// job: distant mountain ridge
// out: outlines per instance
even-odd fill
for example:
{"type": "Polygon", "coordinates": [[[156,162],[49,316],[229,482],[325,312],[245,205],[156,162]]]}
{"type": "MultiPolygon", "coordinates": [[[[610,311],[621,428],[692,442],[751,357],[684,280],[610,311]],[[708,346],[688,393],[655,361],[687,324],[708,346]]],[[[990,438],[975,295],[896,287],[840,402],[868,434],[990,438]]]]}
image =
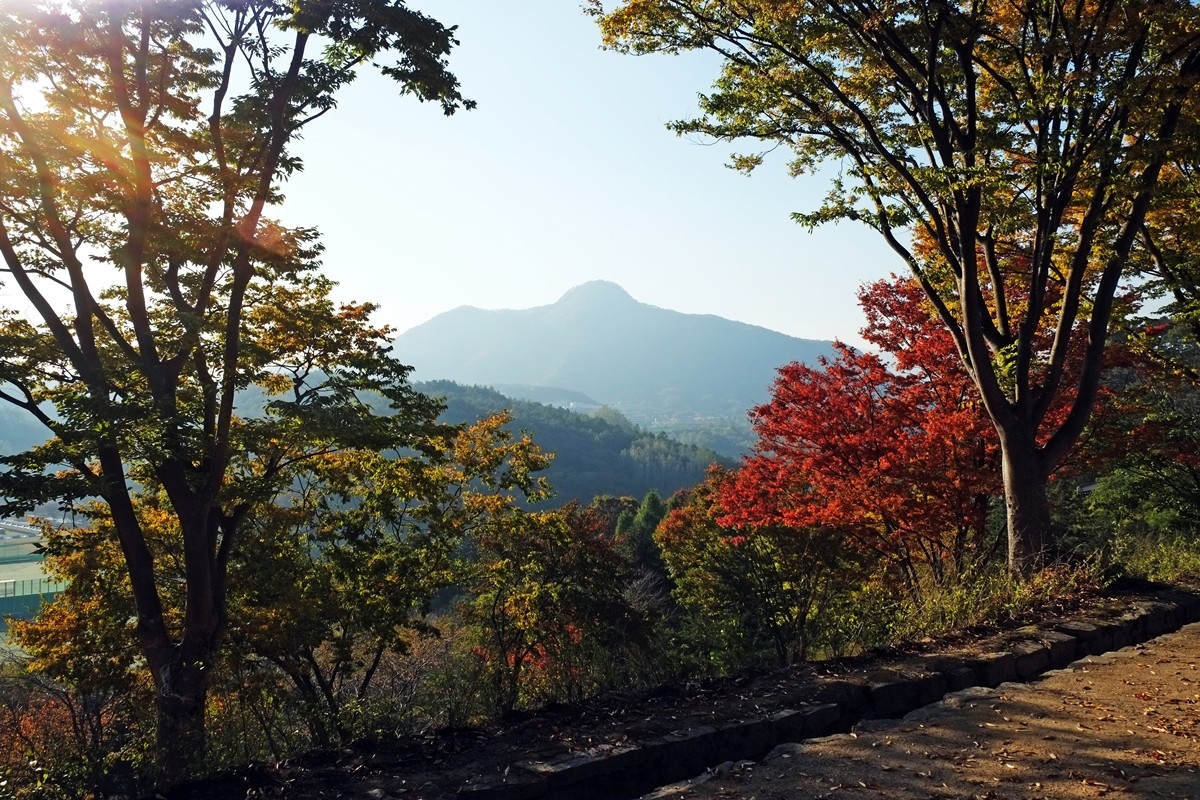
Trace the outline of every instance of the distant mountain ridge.
{"type": "Polygon", "coordinates": [[[766,402],[777,368],[793,361],[811,363],[833,351],[831,342],[796,338],[764,328],[711,315],[687,314],[640,303],[614,282],[593,281],[569,290],[555,304],[522,310],[486,310],[465,306],[449,311],[396,337],[394,353],[399,360],[414,367],[416,380],[444,379],[470,385],[557,387],[581,393],[601,403],[615,406],[636,422],[694,416],[743,417],[751,407],[766,402]]]}
{"type": "Polygon", "coordinates": [[[546,475],[554,488],[556,504],[576,500],[586,504],[598,495],[641,497],[652,489],[667,497],[680,489],[700,483],[712,463],[731,466],[733,462],[710,450],[679,442],[668,436],[643,431],[614,411],[599,417],[581,414],[559,407],[507,397],[492,389],[478,386],[463,386],[447,380],[415,384],[416,389],[446,403],[442,421],[453,423],[471,422],[506,409],[513,413],[511,430],[528,431],[539,448],[555,454],[546,475]]]}

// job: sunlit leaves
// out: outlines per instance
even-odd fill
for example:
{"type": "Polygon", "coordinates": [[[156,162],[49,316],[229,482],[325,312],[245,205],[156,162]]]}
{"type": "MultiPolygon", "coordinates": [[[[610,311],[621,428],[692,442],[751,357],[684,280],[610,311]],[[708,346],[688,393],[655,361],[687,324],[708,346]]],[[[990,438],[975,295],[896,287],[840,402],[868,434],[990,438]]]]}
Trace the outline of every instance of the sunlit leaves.
{"type": "Polygon", "coordinates": [[[636,649],[648,625],[623,594],[630,567],[607,534],[604,516],[595,508],[571,504],[557,511],[496,515],[473,536],[477,561],[469,571],[466,586],[471,598],[462,605],[465,616],[481,630],[478,655],[492,684],[492,695],[498,711],[506,714],[530,696],[526,688],[531,681],[541,681],[547,700],[578,700],[594,691],[598,677],[590,672],[612,661],[620,661],[620,652],[636,649]]]}
{"type": "Polygon", "coordinates": [[[5,491],[33,500],[94,494],[106,501],[127,564],[143,650],[159,686],[159,710],[179,728],[160,739],[166,776],[173,777],[202,755],[203,706],[212,658],[227,625],[227,570],[246,518],[287,486],[298,463],[346,449],[418,448],[430,432],[437,406],[410,390],[404,369],[387,356],[386,329],[370,324],[371,305],[332,306],[329,282],[314,276],[320,249],[314,230],[288,230],[267,217],[267,207],[282,200],[281,179],[301,166],[288,147],[301,128],[334,108],[336,93],[373,61],[399,82],[399,90],[438,103],[446,114],[468,105],[446,65],[454,31],[396,0],[357,0],[106,3],[30,0],[0,10],[0,248],[9,287],[20,291],[31,310],[27,330],[3,319],[4,335],[22,352],[0,366],[6,399],[38,416],[55,442],[8,462],[5,491]],[[137,487],[150,491],[175,518],[187,611],[178,630],[173,610],[183,598],[160,583],[154,545],[138,514],[137,487]],[[75,480],[49,479],[56,471],[75,480]]]}
{"type": "Polygon", "coordinates": [[[727,659],[752,658],[765,646],[781,667],[806,658],[814,635],[815,617],[836,587],[854,581],[859,571],[846,541],[838,532],[817,527],[792,527],[778,519],[764,524],[725,524],[727,515],[722,497],[731,491],[737,475],[714,468],[703,483],[672,498],[672,508],[653,534],[673,586],[672,594],[682,607],[702,618],[703,641],[699,644],[717,664],[727,659]]]}
{"type": "MultiPolygon", "coordinates": [[[[1045,482],[1080,436],[1099,387],[1102,358],[1117,285],[1133,264],[1135,237],[1143,227],[1165,163],[1189,155],[1196,108],[1191,96],[1200,71],[1200,13],[1192,2],[1133,2],[966,4],[921,1],[811,3],[752,0],[631,0],[605,14],[598,1],[591,4],[610,47],[636,52],[714,50],[723,56],[720,74],[700,101],[700,116],[672,124],[676,131],[793,152],[792,174],[837,162],[845,179],[833,184],[822,206],[796,215],[806,225],[849,219],[873,226],[917,278],[968,367],[984,407],[999,432],[1007,476],[1029,476],[1007,482],[1011,570],[1027,574],[1051,549],[1045,482]]],[[[734,161],[744,168],[760,163],[754,154],[734,161]]]]}
{"type": "Polygon", "coordinates": [[[973,386],[949,335],[937,324],[918,287],[910,280],[894,280],[865,287],[860,297],[869,321],[862,334],[895,361],[840,346],[835,357],[815,368],[796,363],[781,368],[770,403],[754,410],[754,423],[759,439],[754,452],[723,490],[724,524],[759,526],[779,525],[799,529],[819,527],[836,531],[861,551],[879,553],[894,561],[906,576],[910,590],[918,594],[923,572],[917,565],[926,563],[935,577],[954,576],[984,544],[984,525],[989,501],[999,490],[999,461],[991,427],[974,397],[973,386]]]}

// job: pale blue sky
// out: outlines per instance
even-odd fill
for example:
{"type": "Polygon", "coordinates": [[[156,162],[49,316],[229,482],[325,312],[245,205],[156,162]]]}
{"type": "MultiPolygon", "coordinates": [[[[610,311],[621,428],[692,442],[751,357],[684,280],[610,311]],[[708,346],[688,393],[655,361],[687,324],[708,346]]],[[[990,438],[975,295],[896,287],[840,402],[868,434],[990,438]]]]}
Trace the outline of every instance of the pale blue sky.
{"type": "Polygon", "coordinates": [[[381,305],[380,319],[403,331],[453,307],[524,308],[552,303],[571,287],[596,278],[617,282],[642,302],[691,313],[711,313],[807,338],[856,339],[861,320],[854,295],[859,284],[901,269],[901,264],[868,229],[847,224],[810,234],[789,219],[789,212],[814,208],[824,190],[818,177],[788,178],[782,158],[775,158],[750,178],[725,168],[730,146],[679,139],[663,125],[694,111],[696,96],[710,85],[717,63],[703,56],[633,57],[599,50],[599,33],[573,0],[432,0],[414,4],[447,24],[458,24],[460,44],[451,61],[465,93],[480,107],[445,118],[437,107],[397,96],[387,80],[365,75],[343,95],[338,109],[312,125],[299,148],[308,168],[288,185],[285,221],[319,226],[326,241],[325,271],[341,283],[342,298],[369,299],[381,305]]]}

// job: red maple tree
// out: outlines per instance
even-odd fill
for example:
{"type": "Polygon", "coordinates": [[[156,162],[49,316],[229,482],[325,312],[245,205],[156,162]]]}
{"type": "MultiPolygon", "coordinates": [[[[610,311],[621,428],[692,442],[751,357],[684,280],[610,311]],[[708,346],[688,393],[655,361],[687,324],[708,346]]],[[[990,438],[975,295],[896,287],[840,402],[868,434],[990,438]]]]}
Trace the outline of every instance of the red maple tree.
{"type": "Polygon", "coordinates": [[[780,369],[770,402],[751,411],[758,442],[722,495],[723,524],[744,526],[785,525],[795,528],[825,527],[838,530],[860,549],[879,552],[899,567],[910,591],[918,594],[926,563],[936,581],[962,572],[969,555],[984,543],[988,502],[1000,492],[999,456],[995,433],[949,333],[938,322],[919,287],[912,280],[895,278],[865,287],[858,297],[869,319],[861,335],[885,355],[860,352],[838,342],[836,355],[814,368],[795,362],[780,369]]]}

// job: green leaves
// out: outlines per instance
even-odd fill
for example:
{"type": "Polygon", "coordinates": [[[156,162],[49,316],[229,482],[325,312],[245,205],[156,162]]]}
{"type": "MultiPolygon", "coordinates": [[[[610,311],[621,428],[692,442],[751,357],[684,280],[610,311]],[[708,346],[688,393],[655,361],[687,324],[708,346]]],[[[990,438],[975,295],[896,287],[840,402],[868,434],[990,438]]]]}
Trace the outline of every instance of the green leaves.
{"type": "Polygon", "coordinates": [[[701,116],[672,124],[673,129],[726,141],[746,139],[792,150],[794,175],[834,161],[843,169],[820,208],[794,216],[808,226],[843,220],[863,221],[877,231],[914,274],[961,353],[1002,442],[1007,475],[1036,474],[1023,488],[1007,485],[1013,569],[1026,572],[1046,547],[1045,477],[1062,461],[1081,434],[1099,388],[1102,358],[1117,286],[1136,260],[1135,237],[1155,221],[1149,212],[1169,160],[1192,161],[1195,108],[1189,97],[1200,74],[1200,15],[1194,4],[1111,1],[1066,7],[1053,4],[977,5],[902,0],[887,4],[706,0],[629,0],[606,15],[593,3],[608,45],[635,52],[711,49],[723,57],[720,75],[700,104],[701,116]]]}
{"type": "Polygon", "coordinates": [[[610,660],[622,661],[621,654],[637,651],[646,622],[624,593],[631,566],[607,536],[606,521],[598,509],[572,503],[556,511],[496,515],[473,536],[477,555],[465,581],[470,599],[460,606],[465,618],[476,625],[480,634],[478,651],[492,685],[492,698],[499,713],[511,712],[519,703],[546,700],[577,700],[593,692],[610,660]]]}
{"type": "Polygon", "coordinates": [[[229,0],[152,3],[69,3],[35,0],[0,11],[0,247],[10,288],[19,289],[32,311],[26,324],[13,315],[0,320],[0,334],[13,349],[0,356],[0,399],[27,410],[58,437],[50,445],[10,461],[0,480],[24,508],[55,493],[67,503],[88,492],[106,501],[128,570],[142,647],[159,687],[160,710],[174,733],[161,739],[163,774],[176,778],[201,755],[203,713],[185,714],[182,705],[202,710],[209,680],[206,672],[227,626],[228,569],[245,521],[291,485],[304,463],[336,452],[422,449],[436,432],[437,406],[407,386],[407,370],[388,357],[387,330],[370,324],[371,305],[334,306],[327,298],[332,284],[315,275],[320,246],[314,230],[288,230],[265,216],[266,207],[282,200],[279,179],[302,166],[288,148],[298,131],[336,106],[336,93],[373,61],[419,99],[438,102],[446,114],[468,106],[447,66],[453,30],[392,0],[229,0]],[[165,551],[180,554],[183,592],[175,592],[157,560],[165,551]],[[144,493],[151,493],[170,519],[147,528],[144,493]],[[164,549],[151,539],[157,530],[178,540],[164,549]]]}

